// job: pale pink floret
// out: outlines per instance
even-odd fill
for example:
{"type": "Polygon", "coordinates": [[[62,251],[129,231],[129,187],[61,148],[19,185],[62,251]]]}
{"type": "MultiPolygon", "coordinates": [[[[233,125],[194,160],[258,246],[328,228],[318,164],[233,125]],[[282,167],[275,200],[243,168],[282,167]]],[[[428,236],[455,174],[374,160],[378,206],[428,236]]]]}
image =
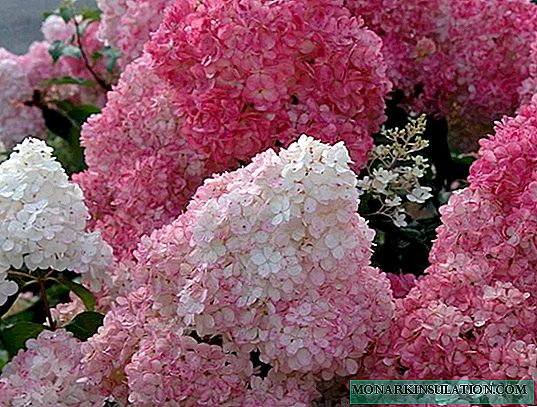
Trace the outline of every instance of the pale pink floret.
{"type": "Polygon", "coordinates": [[[27,350],[21,350],[13,360],[3,368],[2,375],[0,379],[0,400],[5,406],[20,407],[32,405],[46,407],[92,407],[103,403],[104,398],[86,389],[83,377],[81,361],[82,357],[81,343],[65,330],[60,329],[53,332],[46,330],[41,333],[37,339],[29,339],[26,343],[27,350]]]}

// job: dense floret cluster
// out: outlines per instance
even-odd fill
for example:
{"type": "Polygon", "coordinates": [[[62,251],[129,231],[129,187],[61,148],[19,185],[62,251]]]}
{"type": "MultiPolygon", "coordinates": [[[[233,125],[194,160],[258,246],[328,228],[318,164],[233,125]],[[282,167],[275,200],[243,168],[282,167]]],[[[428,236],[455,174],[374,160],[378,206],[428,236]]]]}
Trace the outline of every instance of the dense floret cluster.
{"type": "Polygon", "coordinates": [[[385,65],[380,52],[382,44],[378,36],[364,27],[361,19],[352,17],[340,0],[289,1],[232,1],[199,3],[179,1],[173,5],[147,48],[154,58],[157,72],[174,84],[174,101],[184,116],[182,135],[192,144],[209,153],[214,160],[227,166],[249,159],[255,154],[274,145],[275,140],[288,144],[304,132],[327,142],[345,141],[358,168],[366,162],[366,154],[372,144],[370,134],[378,130],[384,119],[384,97],[392,86],[385,76],[385,65]]]}
{"type": "Polygon", "coordinates": [[[91,211],[106,239],[116,246],[121,257],[129,256],[141,236],[169,222],[179,214],[203,179],[213,173],[236,168],[263,150],[296,140],[302,132],[329,142],[345,140],[356,168],[362,168],[372,143],[370,133],[378,129],[383,119],[383,98],[390,88],[380,51],[381,43],[374,33],[362,27],[361,21],[350,17],[348,11],[337,1],[323,0],[318,2],[251,2],[244,8],[236,1],[198,5],[182,2],[175,4],[150,46],[153,56],[145,55],[126,69],[102,114],[89,121],[82,133],[90,170],[77,179],[89,197],[91,211]],[[204,60],[205,41],[212,42],[214,57],[204,60]],[[184,50],[171,52],[168,43],[178,43],[184,50]],[[207,23],[216,19],[223,21],[218,28],[207,23]],[[209,40],[214,35],[223,37],[218,41],[209,40]],[[182,31],[188,38],[175,38],[182,31]],[[290,40],[282,42],[284,32],[290,40]]]}
{"type": "Polygon", "coordinates": [[[81,343],[65,330],[58,330],[54,332],[44,330],[37,339],[29,339],[26,345],[27,350],[19,353],[9,365],[5,367],[0,378],[0,404],[5,406],[20,407],[32,405],[46,407],[94,407],[103,403],[104,397],[85,391],[80,362],[82,357],[81,343]]]}
{"type": "Polygon", "coordinates": [[[394,83],[394,87],[405,92],[412,107],[421,112],[428,112],[461,120],[467,125],[486,122],[490,123],[505,114],[512,114],[519,105],[519,89],[524,80],[528,77],[531,61],[529,44],[534,43],[537,30],[537,8],[528,0],[473,0],[461,1],[439,0],[415,0],[400,2],[389,0],[380,1],[353,0],[346,2],[351,10],[364,18],[367,25],[383,38],[383,50],[388,66],[389,77],[394,83]]]}
{"type": "Polygon", "coordinates": [[[86,221],[89,216],[88,211],[84,204],[82,191],[77,185],[70,183],[60,164],[52,158],[52,149],[43,142],[35,139],[27,139],[17,146],[10,159],[0,164],[0,271],[25,268],[31,271],[52,269],[62,271],[67,269],[83,273],[89,273],[96,284],[104,279],[105,272],[112,262],[112,250],[101,238],[99,232],[85,233],[86,221]]]}
{"type": "Polygon", "coordinates": [[[186,206],[190,198],[205,176],[209,174],[207,156],[194,150],[182,137],[180,132],[182,117],[174,113],[170,101],[173,88],[154,74],[151,68],[152,63],[148,56],[144,56],[126,69],[114,91],[109,93],[109,100],[101,115],[92,117],[84,127],[82,135],[89,171],[75,175],[74,179],[83,188],[92,217],[92,227],[101,230],[104,238],[114,246],[116,255],[121,258],[130,256],[140,237],[173,220],[186,206]]]}

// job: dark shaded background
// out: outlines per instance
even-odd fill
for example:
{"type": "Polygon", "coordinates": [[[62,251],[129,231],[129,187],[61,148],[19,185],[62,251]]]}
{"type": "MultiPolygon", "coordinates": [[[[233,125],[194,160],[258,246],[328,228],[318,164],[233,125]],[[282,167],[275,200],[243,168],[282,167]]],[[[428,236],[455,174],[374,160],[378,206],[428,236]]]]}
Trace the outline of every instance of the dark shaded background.
{"type": "MultiPolygon", "coordinates": [[[[42,36],[40,30],[44,12],[53,10],[58,6],[61,0],[0,0],[0,48],[5,48],[10,51],[17,54],[24,54],[32,42],[37,40],[41,40],[42,36]]],[[[79,0],[75,3],[79,5],[86,5],[96,7],[95,0],[79,0]]]]}

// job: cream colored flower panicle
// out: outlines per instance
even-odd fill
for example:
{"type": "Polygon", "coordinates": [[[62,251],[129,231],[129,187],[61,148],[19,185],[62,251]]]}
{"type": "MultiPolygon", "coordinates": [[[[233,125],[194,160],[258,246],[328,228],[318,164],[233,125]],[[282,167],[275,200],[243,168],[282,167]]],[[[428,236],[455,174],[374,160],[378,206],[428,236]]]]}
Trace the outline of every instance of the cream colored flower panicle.
{"type": "Polygon", "coordinates": [[[68,178],[61,166],[52,156],[52,149],[42,141],[35,139],[26,139],[16,147],[10,158],[0,165],[0,273],[11,268],[17,269],[26,268],[30,271],[52,269],[60,271],[67,269],[83,273],[88,272],[94,277],[103,272],[112,262],[112,249],[101,238],[98,232],[85,233],[86,223],[89,216],[82,192],[78,186],[69,182],[68,178]]]}
{"type": "Polygon", "coordinates": [[[422,138],[421,134],[425,131],[426,120],[424,115],[414,119],[411,119],[405,128],[401,129],[396,128],[382,131],[381,135],[386,139],[386,143],[375,146],[370,154],[370,158],[365,175],[357,182],[360,194],[367,194],[381,203],[381,208],[375,213],[388,216],[397,227],[407,226],[405,206],[405,202],[423,203],[431,197],[431,188],[420,185],[419,181],[424,175],[429,166],[426,158],[415,154],[428,146],[428,142],[422,138]]]}

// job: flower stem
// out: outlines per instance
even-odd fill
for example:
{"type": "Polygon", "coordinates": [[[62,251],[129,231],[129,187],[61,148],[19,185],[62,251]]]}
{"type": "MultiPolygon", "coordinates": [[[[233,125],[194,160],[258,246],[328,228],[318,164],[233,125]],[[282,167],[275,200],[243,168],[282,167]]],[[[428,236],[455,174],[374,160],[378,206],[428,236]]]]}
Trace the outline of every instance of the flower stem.
{"type": "Polygon", "coordinates": [[[83,61],[86,67],[89,72],[93,77],[101,88],[102,88],[106,91],[111,91],[112,87],[103,80],[95,71],[92,67],[87,56],[83,46],[80,34],[80,28],[77,20],[75,15],[72,20],[75,26],[75,31],[77,44],[80,50],[83,61]]]}
{"type": "Polygon", "coordinates": [[[50,307],[48,300],[48,299],[45,288],[45,282],[42,278],[38,278],[38,282],[40,289],[41,296],[44,303],[47,320],[49,325],[52,330],[55,330],[55,324],[51,314],[50,307]]]}

